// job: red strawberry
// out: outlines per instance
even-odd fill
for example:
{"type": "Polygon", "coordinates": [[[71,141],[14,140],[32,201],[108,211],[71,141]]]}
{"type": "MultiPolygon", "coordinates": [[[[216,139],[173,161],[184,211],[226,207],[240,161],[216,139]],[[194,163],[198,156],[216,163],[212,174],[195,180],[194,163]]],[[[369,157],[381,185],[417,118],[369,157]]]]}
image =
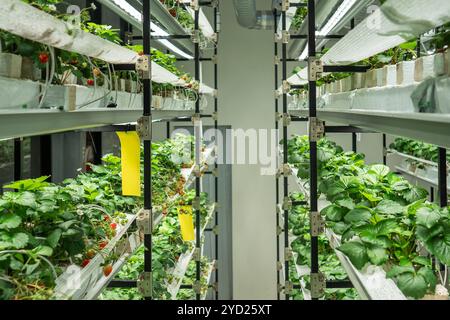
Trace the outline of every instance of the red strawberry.
{"type": "Polygon", "coordinates": [[[81,264],[81,268],[82,266],[83,268],[87,266],[90,262],[90,259],[84,259],[81,264]]]}
{"type": "Polygon", "coordinates": [[[104,221],[110,221],[110,217],[107,215],[104,216],[104,221]]]}
{"type": "Polygon", "coordinates": [[[39,54],[38,58],[40,62],[40,63],[45,64],[49,61],[49,55],[47,53],[43,52],[39,54]]]}
{"type": "Polygon", "coordinates": [[[93,86],[95,84],[93,79],[88,79],[87,82],[88,87],[89,86],[93,86]]]}
{"type": "Polygon", "coordinates": [[[111,223],[110,225],[111,229],[115,230],[117,228],[117,224],[115,223],[111,223]]]}
{"type": "Polygon", "coordinates": [[[172,8],[172,9],[169,10],[169,13],[174,17],[178,16],[177,15],[177,14],[176,10],[172,8]]]}
{"type": "Polygon", "coordinates": [[[107,277],[111,274],[112,270],[112,265],[108,264],[109,265],[105,265],[103,268],[103,273],[105,277],[107,277]]]}
{"type": "Polygon", "coordinates": [[[103,249],[107,246],[108,242],[109,241],[103,241],[99,244],[99,248],[102,249],[103,249]]]}

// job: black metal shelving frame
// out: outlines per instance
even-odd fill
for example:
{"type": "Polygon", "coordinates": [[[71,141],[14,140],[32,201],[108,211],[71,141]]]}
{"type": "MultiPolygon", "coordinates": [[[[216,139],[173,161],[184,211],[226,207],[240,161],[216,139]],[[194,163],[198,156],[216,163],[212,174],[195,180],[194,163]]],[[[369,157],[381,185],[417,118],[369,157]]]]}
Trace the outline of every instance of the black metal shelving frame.
{"type": "MultiPolygon", "coordinates": [[[[192,35],[170,35],[162,37],[151,36],[150,20],[151,14],[151,0],[143,0],[143,36],[133,36],[131,40],[142,40],[144,47],[144,55],[151,61],[150,41],[154,39],[181,39],[190,38],[194,43],[194,76],[197,80],[201,78],[200,63],[205,60],[214,63],[214,88],[217,92],[214,96],[214,114],[202,114],[200,108],[200,98],[195,102],[195,112],[192,118],[181,117],[172,119],[166,119],[166,136],[170,138],[171,128],[171,122],[180,122],[191,121],[194,125],[195,147],[195,168],[196,172],[195,181],[195,192],[196,196],[193,203],[193,208],[195,219],[195,249],[194,258],[196,265],[196,280],[193,285],[181,285],[180,289],[191,289],[195,291],[196,300],[201,300],[201,247],[202,241],[201,237],[200,200],[202,177],[200,170],[201,165],[202,133],[202,119],[209,118],[214,119],[214,127],[217,133],[218,127],[218,99],[217,95],[218,85],[217,43],[214,49],[214,58],[205,58],[201,56],[199,40],[199,11],[201,6],[212,6],[214,13],[214,31],[218,34],[219,24],[218,17],[219,13],[218,2],[193,0],[190,5],[194,10],[194,30],[192,35]]],[[[138,280],[114,280],[110,282],[109,287],[120,288],[138,287],[144,298],[148,300],[153,299],[152,258],[152,233],[153,229],[152,212],[151,167],[151,132],[148,139],[144,139],[144,205],[143,212],[146,218],[144,222],[147,224],[144,234],[144,271],[138,280]]],[[[218,270],[219,248],[218,238],[219,226],[219,211],[218,207],[219,197],[218,163],[216,157],[214,168],[214,192],[215,208],[214,227],[205,230],[214,233],[214,256],[215,282],[212,286],[208,284],[208,289],[213,287],[215,300],[219,300],[219,274],[218,270]]],[[[151,89],[151,79],[143,79],[144,90],[143,94],[144,108],[142,120],[148,123],[152,121],[151,102],[152,98],[151,89]]],[[[121,65],[118,69],[135,69],[135,65],[121,65]]],[[[215,139],[216,151],[218,148],[218,139],[215,139]]],[[[124,131],[129,130],[129,126],[125,126],[124,131]]]]}
{"type": "MultiPolygon", "coordinates": [[[[152,171],[151,167],[152,153],[152,140],[153,122],[167,122],[167,135],[170,136],[170,123],[193,121],[195,126],[196,120],[202,127],[202,119],[212,119],[217,133],[218,127],[218,61],[217,56],[218,52],[217,43],[215,45],[213,58],[206,58],[201,56],[199,41],[195,40],[200,31],[199,26],[199,11],[201,6],[213,7],[214,13],[214,31],[218,34],[220,22],[218,18],[220,14],[218,1],[206,1],[192,0],[191,5],[195,13],[195,29],[193,35],[171,35],[163,37],[156,37],[151,35],[151,0],[142,0],[142,17],[143,31],[142,36],[129,37],[129,40],[142,40],[143,46],[143,55],[137,64],[121,64],[115,65],[115,71],[126,70],[135,71],[139,69],[143,87],[143,110],[142,117],[137,120],[137,125],[128,124],[122,125],[111,125],[91,128],[83,130],[97,133],[106,132],[131,131],[137,131],[143,142],[144,150],[144,190],[143,194],[144,206],[137,219],[141,218],[141,228],[143,232],[144,258],[144,270],[138,279],[118,279],[109,281],[108,288],[138,288],[145,300],[153,300],[152,259],[153,203],[152,192],[152,171]],[[207,61],[214,63],[214,88],[216,92],[214,96],[214,114],[202,114],[200,108],[200,102],[198,98],[195,105],[195,114],[191,117],[180,117],[152,120],[151,39],[181,39],[188,38],[193,40],[195,45],[195,79],[200,80],[200,62],[207,61]]],[[[197,301],[201,299],[201,253],[200,196],[202,176],[200,172],[196,176],[195,182],[196,200],[197,205],[194,211],[196,232],[195,246],[198,253],[195,258],[196,264],[196,281],[194,285],[181,285],[182,289],[195,289],[197,301]]],[[[219,300],[219,272],[218,268],[219,250],[219,211],[218,207],[219,197],[218,162],[215,156],[214,170],[204,173],[214,175],[215,208],[214,227],[205,229],[209,232],[214,232],[214,255],[215,283],[207,286],[214,289],[214,298],[219,300]]],[[[14,177],[16,181],[21,178],[22,162],[22,147],[21,138],[14,138],[14,177]]],[[[196,164],[200,164],[202,137],[196,135],[196,164]]],[[[218,151],[218,139],[215,139],[215,146],[218,151]]],[[[74,130],[64,130],[63,132],[69,132],[74,130]]],[[[43,174],[43,170],[38,170],[43,174]]]]}
{"type": "MultiPolygon", "coordinates": [[[[375,132],[352,126],[328,126],[317,118],[317,74],[324,72],[343,72],[354,73],[367,71],[367,66],[348,65],[330,66],[323,65],[316,57],[316,39],[337,39],[344,36],[329,35],[320,37],[316,35],[315,0],[308,0],[307,3],[289,3],[289,1],[281,1],[281,13],[274,9],[275,29],[274,53],[275,57],[275,111],[276,115],[275,128],[280,129],[279,121],[282,121],[283,161],[278,170],[275,187],[276,193],[276,222],[277,268],[277,298],[281,299],[281,293],[284,292],[284,299],[289,300],[293,289],[301,288],[300,284],[295,284],[290,281],[289,274],[289,267],[292,256],[292,251],[289,246],[289,211],[293,206],[306,204],[302,202],[298,203],[290,201],[288,178],[292,173],[289,169],[288,156],[288,126],[293,122],[308,122],[308,128],[310,151],[310,192],[309,197],[311,236],[311,271],[310,275],[311,283],[311,300],[317,300],[322,297],[326,288],[349,288],[354,287],[349,280],[335,281],[328,281],[320,271],[319,258],[318,237],[322,230],[323,221],[318,210],[318,179],[317,156],[317,141],[327,133],[350,133],[352,140],[352,150],[357,153],[357,133],[381,133],[383,146],[383,164],[387,164],[387,135],[382,132],[375,132]],[[303,85],[289,85],[287,81],[287,62],[297,61],[299,60],[287,58],[287,45],[290,39],[308,39],[308,79],[309,113],[307,118],[291,116],[288,111],[287,96],[291,89],[307,87],[303,85]],[[286,27],[286,11],[291,7],[307,7],[308,31],[306,35],[290,35],[286,27]],[[281,261],[280,244],[280,234],[284,234],[284,268],[281,261]],[[277,34],[277,19],[281,15],[281,36],[277,34]],[[281,94],[279,90],[279,66],[280,62],[282,71],[281,94]],[[280,212],[278,208],[282,208],[284,223],[283,227],[279,226],[280,212]],[[280,189],[279,180],[283,176],[283,198],[280,197],[280,189]],[[278,40],[282,41],[281,50],[281,59],[278,55],[278,40]],[[282,95],[282,114],[279,113],[279,99],[282,95]],[[280,282],[280,272],[284,269],[284,283],[280,282]]],[[[446,149],[440,146],[438,162],[438,181],[439,203],[442,208],[448,206],[446,149]]],[[[354,20],[352,19],[350,29],[354,28],[354,20]]],[[[432,201],[434,201],[434,193],[432,193],[432,201]]]]}

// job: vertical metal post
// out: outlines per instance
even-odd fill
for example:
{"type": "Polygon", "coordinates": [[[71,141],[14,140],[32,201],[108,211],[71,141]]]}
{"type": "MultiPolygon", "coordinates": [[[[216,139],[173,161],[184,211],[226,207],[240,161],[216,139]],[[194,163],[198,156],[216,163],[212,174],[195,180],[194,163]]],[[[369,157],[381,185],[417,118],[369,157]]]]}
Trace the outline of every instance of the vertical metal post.
{"type": "MultiPolygon", "coordinates": [[[[310,137],[310,209],[312,214],[318,212],[318,203],[317,180],[318,176],[317,159],[317,142],[310,137]]],[[[309,59],[316,57],[316,38],[315,0],[308,0],[308,53],[309,59]]],[[[316,102],[316,94],[317,86],[316,81],[309,80],[309,114],[310,120],[317,117],[316,102]]],[[[318,248],[318,236],[311,236],[311,274],[319,274],[318,248]]],[[[317,297],[313,297],[312,299],[317,299],[317,297]]]]}
{"type": "Polygon", "coordinates": [[[166,138],[169,139],[170,139],[171,127],[171,123],[172,122],[168,121],[166,123],[166,138]]]}
{"type": "Polygon", "coordinates": [[[448,206],[448,197],[447,174],[447,160],[446,158],[447,152],[445,148],[439,148],[438,167],[438,178],[439,192],[439,196],[440,206],[443,208],[448,206]]]}
{"type": "MultiPolygon", "coordinates": [[[[280,272],[278,267],[280,260],[280,251],[279,244],[280,246],[279,225],[279,219],[280,217],[278,207],[279,202],[280,204],[279,193],[279,180],[277,176],[275,176],[276,204],[276,258],[277,287],[277,300],[280,300],[280,293],[279,289],[280,283],[280,272]]],[[[274,9],[274,55],[275,59],[274,64],[274,76],[275,90],[279,89],[278,88],[278,44],[276,40],[277,32],[277,11],[278,10],[274,9]]],[[[278,138],[279,123],[277,117],[279,110],[278,102],[278,98],[279,97],[275,96],[275,127],[277,138],[278,138]]],[[[277,159],[277,168],[279,162],[277,159]]]]}
{"type": "Polygon", "coordinates": [[[21,138],[15,138],[14,141],[14,181],[22,180],[21,179],[22,175],[22,142],[21,138]]]}
{"type": "Polygon", "coordinates": [[[386,134],[384,134],[382,135],[383,151],[383,164],[386,165],[387,165],[387,138],[386,134]]]}
{"type": "Polygon", "coordinates": [[[435,199],[435,191],[434,187],[431,186],[430,189],[430,202],[434,203],[435,199]]]}
{"type": "MultiPolygon", "coordinates": [[[[198,207],[195,211],[196,231],[196,250],[200,253],[201,241],[201,236],[200,231],[201,227],[200,218],[200,211],[198,207]]],[[[198,41],[195,41],[195,78],[198,82],[200,78],[200,50],[198,41]]],[[[199,166],[199,157],[201,146],[201,137],[197,133],[195,136],[195,146],[196,162],[199,166]]],[[[197,6],[195,9],[194,22],[194,27],[195,35],[198,35],[199,29],[199,9],[197,6]]],[[[196,262],[196,276],[197,286],[200,282],[201,278],[201,260],[199,256],[196,262]]],[[[200,195],[201,178],[197,175],[195,183],[196,198],[199,199],[200,195]]],[[[200,115],[200,99],[197,99],[195,106],[195,111],[196,115],[200,115]]],[[[196,300],[200,300],[201,296],[199,292],[196,292],[196,300]]],[[[195,133],[201,131],[196,129],[194,123],[194,129],[195,133]]],[[[198,122],[201,127],[201,121],[199,117],[198,122]]]]}
{"type": "MultiPolygon", "coordinates": [[[[216,116],[214,120],[214,125],[216,137],[215,140],[216,153],[215,164],[215,170],[216,174],[214,178],[214,182],[215,192],[214,190],[216,207],[215,210],[215,223],[216,231],[214,240],[215,248],[215,255],[216,265],[219,260],[219,237],[218,233],[219,223],[219,214],[217,205],[219,202],[218,171],[218,158],[217,154],[219,149],[218,140],[218,99],[217,94],[214,98],[214,112],[216,116]]],[[[214,63],[214,87],[217,92],[218,89],[218,68],[217,61],[218,49],[216,44],[214,51],[215,60],[214,63]]],[[[215,299],[219,301],[219,271],[216,267],[215,274],[215,281],[216,285],[215,290],[215,299]]],[[[218,31],[218,8],[214,6],[214,31],[217,35],[218,31]]]]}
{"type": "MultiPolygon", "coordinates": [[[[288,164],[288,131],[287,122],[283,120],[283,165],[288,164]]],[[[287,79],[287,44],[283,39],[282,46],[282,78],[283,84],[287,79]]],[[[284,242],[285,252],[289,247],[289,223],[288,219],[289,211],[287,208],[284,208],[284,242]]],[[[283,194],[285,199],[289,196],[288,183],[288,177],[284,175],[283,180],[283,194]]],[[[287,107],[287,92],[283,89],[283,115],[286,116],[288,112],[287,107]]],[[[285,283],[288,283],[290,278],[289,275],[289,260],[285,258],[285,283]]],[[[281,14],[282,14],[282,30],[286,32],[286,11],[283,10],[281,14]]],[[[285,299],[289,301],[289,294],[285,292],[285,299]]]]}
{"type": "Polygon", "coordinates": [[[354,132],[352,132],[352,151],[356,153],[357,151],[357,134],[354,132]]]}
{"type": "MultiPolygon", "coordinates": [[[[150,214],[152,214],[152,152],[152,141],[151,140],[144,140],[144,210],[150,210],[150,214]]],[[[151,37],[151,9],[150,0],[143,0],[143,47],[144,55],[148,56],[150,61],[151,49],[151,45],[150,41],[151,37]]],[[[144,274],[150,274],[150,288],[149,295],[144,298],[150,301],[153,297],[152,260],[152,235],[151,232],[144,235],[144,274]]],[[[152,113],[151,109],[152,97],[152,86],[151,79],[143,79],[143,117],[151,117],[152,113]]],[[[149,229],[153,230],[152,221],[154,219],[149,219],[150,224],[149,229]]]]}

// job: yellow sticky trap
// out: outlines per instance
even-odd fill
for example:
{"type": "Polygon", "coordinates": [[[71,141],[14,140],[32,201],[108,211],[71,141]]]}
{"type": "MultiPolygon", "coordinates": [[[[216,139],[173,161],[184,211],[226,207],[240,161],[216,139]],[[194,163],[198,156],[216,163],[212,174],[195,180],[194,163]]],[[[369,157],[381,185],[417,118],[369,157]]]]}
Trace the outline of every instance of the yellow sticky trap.
{"type": "Polygon", "coordinates": [[[139,137],[136,132],[116,132],[120,140],[121,146],[121,153],[122,175],[122,194],[126,196],[141,196],[140,167],[140,141],[139,137]]]}
{"type": "Polygon", "coordinates": [[[178,208],[178,216],[180,224],[181,232],[183,241],[191,241],[195,240],[194,231],[194,226],[192,214],[192,207],[190,206],[182,206],[178,208]]]}

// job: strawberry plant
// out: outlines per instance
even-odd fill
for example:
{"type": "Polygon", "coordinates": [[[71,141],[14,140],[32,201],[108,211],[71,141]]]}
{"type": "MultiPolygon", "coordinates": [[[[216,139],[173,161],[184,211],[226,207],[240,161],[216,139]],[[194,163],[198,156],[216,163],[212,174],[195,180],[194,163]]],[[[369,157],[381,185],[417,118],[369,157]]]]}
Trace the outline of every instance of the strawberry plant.
{"type": "MultiPolygon", "coordinates": [[[[387,275],[393,277],[404,294],[416,298],[421,298],[428,292],[433,292],[436,282],[436,277],[431,269],[430,259],[418,254],[418,239],[426,247],[428,251],[444,263],[448,264],[450,249],[446,236],[448,229],[449,214],[447,209],[442,209],[426,201],[427,192],[391,172],[388,167],[381,165],[365,165],[363,156],[352,152],[343,152],[341,148],[323,139],[318,146],[319,191],[332,203],[321,211],[327,221],[328,227],[341,236],[342,244],[339,250],[346,254],[355,266],[360,270],[369,264],[383,266],[389,271],[387,275]],[[409,271],[401,272],[397,267],[407,267],[409,271]]],[[[309,174],[309,146],[306,138],[296,137],[290,141],[289,158],[299,170],[299,177],[307,179],[309,174]]]]}

